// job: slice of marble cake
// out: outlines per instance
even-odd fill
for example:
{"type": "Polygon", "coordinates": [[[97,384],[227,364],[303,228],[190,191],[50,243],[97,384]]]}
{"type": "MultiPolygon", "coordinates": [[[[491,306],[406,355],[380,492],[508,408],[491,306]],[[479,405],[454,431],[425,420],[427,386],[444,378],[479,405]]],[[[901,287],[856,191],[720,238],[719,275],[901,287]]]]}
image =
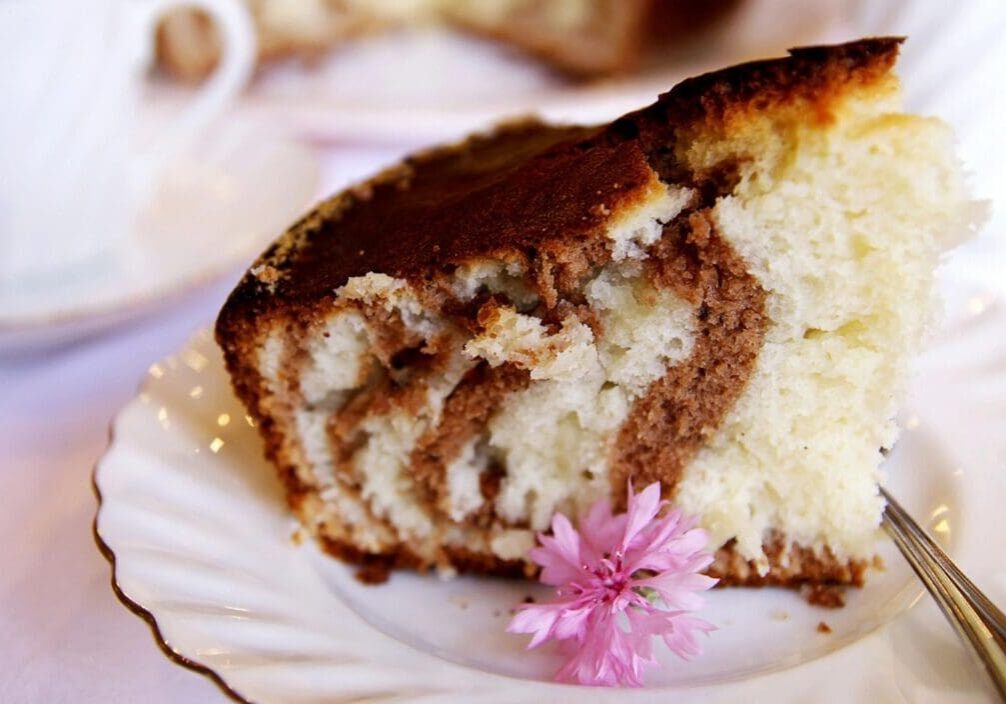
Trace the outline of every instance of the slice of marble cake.
{"type": "Polygon", "coordinates": [[[901,40],[884,38],[793,50],[788,58],[746,64],[685,81],[650,106],[603,126],[577,127],[525,122],[422,153],[323,203],[284,234],[252,267],[220,314],[216,333],[238,394],[254,417],[298,516],[333,554],[378,569],[399,566],[533,575],[525,556],[556,510],[575,516],[602,495],[623,502],[629,479],[637,488],[659,479],[666,497],[700,520],[719,550],[712,572],[727,584],[862,583],[884,507],[877,489],[882,450],[896,440],[894,417],[910,363],[933,311],[934,268],[941,253],[967,235],[971,207],[949,129],[938,121],[903,113],[893,69],[901,40]]]}

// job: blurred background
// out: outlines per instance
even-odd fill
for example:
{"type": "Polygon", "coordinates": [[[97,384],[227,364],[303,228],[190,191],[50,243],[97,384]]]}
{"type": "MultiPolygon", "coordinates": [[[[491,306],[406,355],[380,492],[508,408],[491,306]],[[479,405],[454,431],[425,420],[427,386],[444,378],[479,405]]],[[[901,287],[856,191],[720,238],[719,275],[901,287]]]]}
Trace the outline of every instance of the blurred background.
{"type": "Polygon", "coordinates": [[[999,211],[1006,195],[1006,149],[1000,132],[1006,121],[1006,6],[999,0],[960,0],[956,3],[898,0],[203,0],[0,0],[0,381],[1,533],[12,548],[0,556],[0,690],[1,701],[222,701],[211,685],[161,659],[140,622],[118,607],[107,585],[108,569],[89,538],[94,508],[87,471],[105,447],[107,423],[151,363],[178,348],[194,331],[211,323],[229,289],[258,252],[312,203],[429,144],[458,139],[503,119],[532,114],[556,121],[604,121],[647,103],[685,76],[744,60],[780,55],[790,46],[892,34],[908,36],[900,66],[908,109],[938,116],[954,125],[977,198],[993,201],[991,220],[981,234],[954,253],[943,272],[950,307],[980,308],[1006,294],[1006,223],[999,211]]]}

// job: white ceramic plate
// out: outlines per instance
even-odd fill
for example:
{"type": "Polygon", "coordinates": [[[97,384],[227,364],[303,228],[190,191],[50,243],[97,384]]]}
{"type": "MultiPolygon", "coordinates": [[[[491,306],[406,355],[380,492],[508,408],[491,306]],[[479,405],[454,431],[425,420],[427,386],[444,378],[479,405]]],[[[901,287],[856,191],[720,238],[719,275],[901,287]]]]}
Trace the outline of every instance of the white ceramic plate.
{"type": "MultiPolygon", "coordinates": [[[[947,626],[927,610],[908,609],[921,593],[916,581],[889,543],[879,546],[888,568],[878,574],[839,611],[822,610],[781,589],[712,591],[703,616],[719,626],[699,659],[686,664],[667,656],[666,667],[650,672],[643,691],[584,689],[547,683],[557,663],[551,650],[523,651],[526,639],[503,633],[512,607],[540,589],[528,583],[465,577],[450,581],[402,572],[380,587],[357,584],[352,569],[322,555],[310,541],[298,545],[274,472],[261,458],[261,443],[231,391],[217,349],[206,332],[177,353],[151,367],[142,391],[117,417],[109,450],[96,469],[95,482],[101,498],[95,529],[100,545],[114,563],[115,582],[124,602],[149,619],[167,652],[186,665],[212,675],[235,696],[254,702],[428,701],[433,702],[616,702],[652,700],[686,702],[774,701],[941,701],[947,692],[958,702],[982,701],[981,678],[972,675],[947,626]],[[833,633],[817,632],[823,620],[833,633]]],[[[993,298],[958,289],[950,322],[920,366],[919,381],[903,423],[907,430],[888,462],[891,488],[920,520],[926,521],[993,600],[1006,598],[1006,533],[998,529],[1006,479],[1006,311],[993,298]]]]}
{"type": "Polygon", "coordinates": [[[317,194],[319,169],[315,155],[302,144],[267,134],[250,122],[229,122],[214,127],[197,145],[168,166],[150,200],[143,208],[131,235],[73,276],[65,276],[44,285],[0,290],[0,354],[15,354],[72,341],[134,318],[228,274],[234,274],[292,222],[317,194]]]}

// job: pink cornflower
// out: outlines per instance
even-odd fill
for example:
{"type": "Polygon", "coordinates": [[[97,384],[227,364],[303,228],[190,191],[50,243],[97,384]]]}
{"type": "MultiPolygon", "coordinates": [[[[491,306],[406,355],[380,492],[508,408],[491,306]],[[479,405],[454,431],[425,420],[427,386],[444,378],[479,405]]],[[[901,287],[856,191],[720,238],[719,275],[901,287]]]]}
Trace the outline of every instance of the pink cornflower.
{"type": "Polygon", "coordinates": [[[711,588],[718,580],[698,574],[712,562],[712,555],[704,549],[709,536],[674,508],[658,519],[657,514],[668,503],[660,500],[660,483],[654,483],[636,495],[629,486],[627,513],[613,515],[608,500],[597,501],[580,521],[578,533],[564,515],[556,512],[552,521],[552,535],[538,534],[539,545],[529,555],[542,569],[539,580],[557,588],[557,598],[549,603],[523,605],[508,625],[507,632],[533,634],[529,649],[551,639],[561,641],[559,650],[569,657],[556,676],[557,681],[594,685],[642,685],[642,667],[656,663],[651,638],[659,635],[673,652],[686,659],[702,652],[695,633],[715,630],[711,624],[689,615],[704,603],[697,593],[711,588]],[[658,597],[666,608],[655,607],[647,595],[658,597]]]}

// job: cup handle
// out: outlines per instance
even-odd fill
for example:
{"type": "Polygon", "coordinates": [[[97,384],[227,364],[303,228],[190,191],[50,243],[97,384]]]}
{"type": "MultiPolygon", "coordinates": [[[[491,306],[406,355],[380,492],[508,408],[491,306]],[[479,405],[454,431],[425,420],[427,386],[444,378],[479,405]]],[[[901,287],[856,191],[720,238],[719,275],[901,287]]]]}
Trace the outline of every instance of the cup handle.
{"type": "Polygon", "coordinates": [[[155,139],[144,155],[140,187],[149,186],[163,166],[173,158],[231,104],[248,82],[255,67],[257,50],[256,33],[248,10],[237,0],[149,0],[144,4],[140,36],[144,38],[148,47],[152,47],[158,21],[170,10],[185,7],[202,9],[211,17],[221,37],[221,50],[218,65],[178,117],[170,121],[164,132],[155,139]]]}

